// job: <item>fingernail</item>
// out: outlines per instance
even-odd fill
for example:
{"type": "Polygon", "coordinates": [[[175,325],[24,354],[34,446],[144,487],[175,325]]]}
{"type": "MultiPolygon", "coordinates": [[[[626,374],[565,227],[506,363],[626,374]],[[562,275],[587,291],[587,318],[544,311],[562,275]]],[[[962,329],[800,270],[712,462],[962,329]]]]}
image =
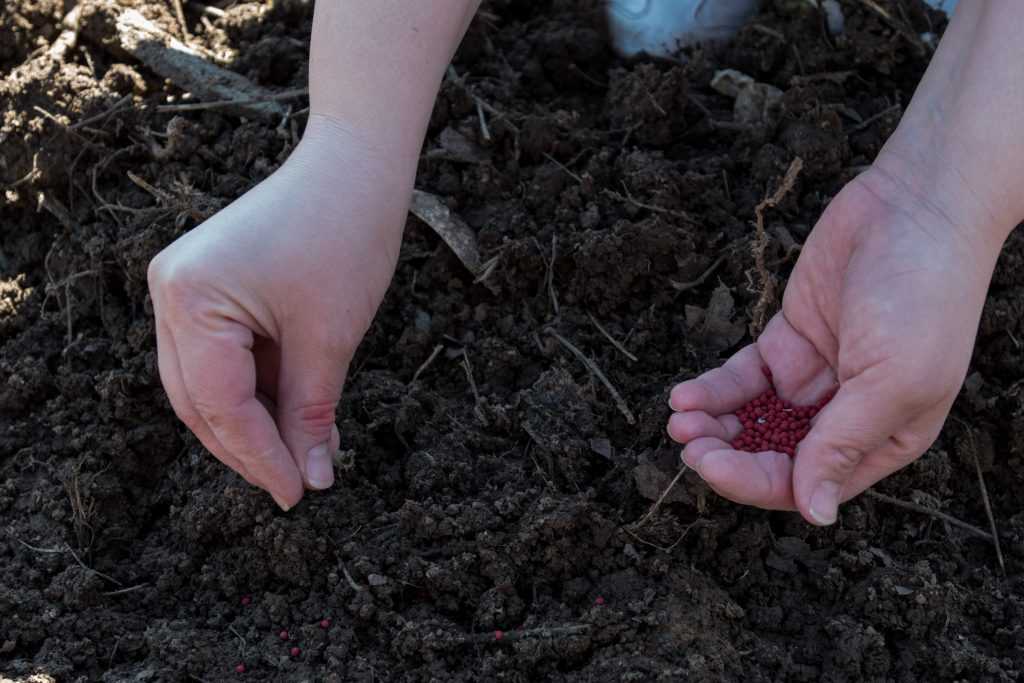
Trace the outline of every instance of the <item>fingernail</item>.
{"type": "Polygon", "coordinates": [[[681,460],[684,465],[696,472],[701,460],[702,459],[696,457],[689,453],[687,449],[684,449],[681,454],[681,460]]]}
{"type": "Polygon", "coordinates": [[[326,489],[332,486],[334,482],[334,473],[329,443],[324,443],[311,448],[307,455],[307,482],[310,487],[319,490],[326,489]]]}
{"type": "Polygon", "coordinates": [[[837,518],[840,490],[840,485],[832,481],[822,481],[813,493],[810,501],[809,514],[815,522],[823,526],[834,524],[837,518]]]}
{"type": "Polygon", "coordinates": [[[272,497],[277,505],[281,508],[282,511],[287,512],[292,508],[285,503],[275,494],[271,493],[272,497]]]}

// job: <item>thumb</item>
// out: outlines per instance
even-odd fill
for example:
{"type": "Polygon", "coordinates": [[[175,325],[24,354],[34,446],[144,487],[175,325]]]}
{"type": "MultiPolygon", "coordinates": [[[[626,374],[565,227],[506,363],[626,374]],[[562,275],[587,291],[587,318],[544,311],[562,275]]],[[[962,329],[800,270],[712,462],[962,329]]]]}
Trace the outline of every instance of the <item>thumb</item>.
{"type": "Polygon", "coordinates": [[[308,488],[318,490],[329,488],[334,482],[333,456],[340,447],[340,436],[336,423],[336,410],[347,372],[347,360],[338,360],[341,355],[333,345],[313,343],[312,339],[299,339],[290,344],[283,342],[281,349],[281,365],[278,388],[278,425],[283,439],[302,475],[303,481],[308,488]]]}
{"type": "Polygon", "coordinates": [[[819,413],[809,434],[798,448],[793,467],[793,501],[806,520],[817,525],[831,525],[837,520],[839,503],[859,492],[852,489],[858,478],[854,475],[866,457],[884,446],[905,420],[908,406],[891,388],[860,375],[843,383],[833,398],[819,413]]]}

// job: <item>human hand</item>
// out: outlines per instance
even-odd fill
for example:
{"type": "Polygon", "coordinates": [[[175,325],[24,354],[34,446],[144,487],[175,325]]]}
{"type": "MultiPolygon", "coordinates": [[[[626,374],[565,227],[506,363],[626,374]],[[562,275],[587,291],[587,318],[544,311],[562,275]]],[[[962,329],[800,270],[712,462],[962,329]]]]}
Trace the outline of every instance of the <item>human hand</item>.
{"type": "Polygon", "coordinates": [[[388,149],[386,143],[371,143],[332,120],[314,115],[298,148],[278,171],[219,213],[166,248],[150,263],[149,282],[156,322],[160,376],[177,415],[216,457],[252,483],[267,490],[285,511],[301,500],[304,488],[325,489],[334,483],[332,457],[341,442],[334,416],[350,360],[376,312],[395,270],[417,157],[388,149]]]}
{"type": "Polygon", "coordinates": [[[936,438],[965,377],[987,289],[998,252],[989,241],[972,235],[877,163],[835,196],[809,237],[787,285],[781,312],[772,318],[758,341],[739,351],[722,366],[673,388],[668,433],[685,447],[682,459],[715,490],[733,501],[769,509],[799,510],[809,522],[825,526],[836,521],[838,505],[919,457],[936,438]],[[839,386],[834,398],[817,416],[793,458],[771,450],[754,454],[733,450],[729,443],[742,429],[733,411],[770,387],[761,367],[770,368],[778,395],[796,405],[812,404],[839,386]]]}

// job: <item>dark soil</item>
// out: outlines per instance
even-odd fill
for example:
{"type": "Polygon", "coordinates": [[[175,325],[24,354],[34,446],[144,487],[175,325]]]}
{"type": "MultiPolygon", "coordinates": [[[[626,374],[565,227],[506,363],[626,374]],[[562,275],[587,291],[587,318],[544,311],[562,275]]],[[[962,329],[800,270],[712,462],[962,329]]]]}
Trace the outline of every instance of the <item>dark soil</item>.
{"type": "MultiPolygon", "coordinates": [[[[281,122],[245,121],[219,110],[161,114],[152,107],[182,93],[137,63],[112,57],[98,38],[85,36],[60,62],[46,56],[66,5],[56,0],[9,0],[0,11],[0,185],[0,566],[0,673],[20,681],[37,672],[62,681],[409,681],[446,680],[697,681],[1008,681],[1024,679],[1024,510],[1023,375],[1024,241],[1012,237],[994,280],[970,377],[945,433],[924,458],[877,488],[988,529],[974,461],[979,460],[1002,539],[1005,575],[990,543],[923,514],[864,496],[846,505],[835,528],[814,529],[794,515],[740,507],[716,497],[689,472],[654,516],[636,525],[677,470],[677,449],[664,434],[669,386],[715,364],[750,337],[753,206],[776,187],[794,156],[805,162],[793,192],[767,216],[771,270],[782,286],[799,245],[832,195],[876,155],[928,62],[922,32],[942,33],[943,19],[910,1],[878,0],[890,23],[862,2],[844,1],[847,33],[833,39],[808,2],[774,0],[721,55],[694,53],[687,66],[617,60],[607,45],[597,0],[489,1],[473,23],[434,111],[417,186],[443,197],[475,230],[484,258],[499,257],[491,277],[478,285],[431,229],[411,218],[395,282],[353,366],[338,416],[351,465],[331,491],[310,496],[288,515],[209,456],[173,415],[159,383],[145,270],[156,252],[274,170],[294,147],[306,115],[281,122]],[[732,126],[732,102],[708,87],[715,70],[733,67],[784,90],[780,109],[755,126],[732,126]],[[548,330],[557,331],[601,367],[637,420],[631,425],[610,394],[548,330]],[[107,111],[127,94],[131,104],[74,131],[66,126],[107,111]],[[597,330],[591,316],[639,359],[633,363],[597,330]],[[490,105],[486,141],[472,94],[490,105]],[[670,284],[694,282],[724,255],[713,275],[681,292],[670,284]],[[444,350],[413,384],[412,377],[439,343],[444,350]],[[129,172],[161,191],[159,199],[129,178],[129,172]],[[472,366],[479,400],[467,380],[463,352],[472,366]]],[[[192,38],[258,84],[278,89],[305,86],[310,2],[232,3],[220,19],[185,8],[192,38]]],[[[180,31],[169,2],[136,3],[162,26],[180,31]]]]}

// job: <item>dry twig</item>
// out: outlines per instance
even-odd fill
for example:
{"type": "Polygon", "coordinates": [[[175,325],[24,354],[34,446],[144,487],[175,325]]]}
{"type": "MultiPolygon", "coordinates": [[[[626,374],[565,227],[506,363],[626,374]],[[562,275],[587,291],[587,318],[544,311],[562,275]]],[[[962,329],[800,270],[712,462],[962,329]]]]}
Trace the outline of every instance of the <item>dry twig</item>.
{"type": "Polygon", "coordinates": [[[966,434],[966,447],[972,457],[975,467],[982,499],[991,530],[991,534],[1001,572],[1005,576],[1006,572],[1004,559],[999,538],[994,515],[977,451],[977,443],[973,429],[959,419],[966,434]]]}
{"type": "Polygon", "coordinates": [[[641,202],[637,200],[632,196],[627,187],[623,184],[626,196],[606,188],[603,191],[605,195],[617,201],[630,204],[639,208],[665,215],[669,215],[680,219],[688,223],[693,226],[700,226],[690,215],[683,211],[674,210],[641,202]]]}
{"type": "Polygon", "coordinates": [[[460,636],[455,639],[460,644],[480,644],[493,643],[497,644],[510,643],[527,639],[552,639],[587,633],[592,627],[588,624],[579,624],[557,627],[549,627],[501,632],[501,638],[496,637],[495,632],[460,636]]]}
{"type": "Polygon", "coordinates": [[[483,402],[479,394],[476,382],[473,375],[472,368],[467,351],[463,348],[463,359],[462,364],[475,399],[475,406],[474,411],[479,420],[485,425],[489,424],[486,414],[483,409],[483,402]]]}
{"type": "Polygon", "coordinates": [[[869,497],[909,510],[917,512],[937,518],[953,526],[960,528],[988,541],[994,542],[993,535],[977,527],[937,510],[915,503],[898,499],[868,488],[864,493],[869,497]]]}
{"type": "Polygon", "coordinates": [[[176,16],[181,28],[182,34],[186,42],[190,42],[192,38],[187,26],[182,5],[182,0],[173,0],[173,3],[176,16]]]}
{"type": "Polygon", "coordinates": [[[680,283],[670,279],[670,285],[678,292],[684,292],[698,287],[704,283],[724,261],[729,252],[721,254],[697,279],[688,282],[680,283]]]}
{"type": "Polygon", "coordinates": [[[108,109],[102,112],[67,126],[68,130],[74,130],[100,122],[117,112],[133,100],[131,94],[124,96],[108,109]]]}
{"type": "Polygon", "coordinates": [[[430,355],[416,371],[410,383],[411,386],[416,383],[423,371],[425,371],[433,362],[445,347],[441,344],[437,344],[434,348],[430,355]]]}
{"type": "Polygon", "coordinates": [[[641,527],[659,508],[668,495],[685,473],[689,467],[683,465],[679,471],[649,510],[643,517],[631,526],[641,527]]]}
{"type": "Polygon", "coordinates": [[[768,312],[775,299],[776,282],[773,275],[768,271],[765,261],[765,256],[769,241],[764,222],[764,213],[767,209],[776,207],[793,188],[796,179],[803,167],[803,160],[797,156],[791,163],[782,181],[773,194],[764,198],[755,208],[755,238],[752,243],[751,248],[755,263],[755,272],[759,281],[756,290],[760,294],[751,315],[751,333],[755,340],[763,329],[768,317],[768,312]]]}
{"type": "Polygon", "coordinates": [[[627,350],[624,345],[615,339],[598,321],[593,315],[588,312],[588,316],[591,321],[599,331],[613,346],[627,357],[631,362],[637,362],[638,358],[627,350]]]}
{"type": "Polygon", "coordinates": [[[363,592],[369,589],[367,587],[357,583],[353,578],[347,569],[346,565],[342,565],[342,570],[347,582],[354,591],[359,592],[363,592]]]}
{"type": "Polygon", "coordinates": [[[247,105],[276,102],[308,96],[309,92],[307,88],[302,88],[257,97],[237,99],[227,99],[204,102],[197,102],[161,105],[154,107],[158,113],[165,113],[195,111],[242,106],[247,105]]]}
{"type": "Polygon", "coordinates": [[[846,134],[851,134],[866,128],[877,121],[892,113],[899,113],[902,109],[902,105],[897,103],[865,119],[848,130],[846,134]]]}
{"type": "Polygon", "coordinates": [[[633,425],[636,423],[636,419],[619,392],[596,364],[574,345],[558,333],[549,327],[546,331],[553,336],[585,365],[590,372],[608,389],[617,407],[627,420],[628,424],[633,425]]]}

